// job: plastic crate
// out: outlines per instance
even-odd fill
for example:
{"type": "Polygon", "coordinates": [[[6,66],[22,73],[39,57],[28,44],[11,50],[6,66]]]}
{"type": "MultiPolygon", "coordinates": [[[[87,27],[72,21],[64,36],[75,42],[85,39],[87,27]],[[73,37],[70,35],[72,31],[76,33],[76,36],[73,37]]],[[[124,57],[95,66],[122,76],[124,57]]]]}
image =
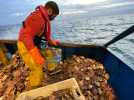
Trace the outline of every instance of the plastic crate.
{"type": "Polygon", "coordinates": [[[83,96],[81,91],[78,85],[76,80],[74,79],[76,78],[71,78],[63,81],[62,81],[52,84],[39,88],[35,89],[25,92],[24,92],[19,95],[18,96],[16,99],[17,100],[31,100],[41,96],[43,97],[47,97],[52,95],[54,92],[67,89],[70,89],[75,99],[78,100],[79,97],[79,100],[85,100],[84,96],[83,96]]]}

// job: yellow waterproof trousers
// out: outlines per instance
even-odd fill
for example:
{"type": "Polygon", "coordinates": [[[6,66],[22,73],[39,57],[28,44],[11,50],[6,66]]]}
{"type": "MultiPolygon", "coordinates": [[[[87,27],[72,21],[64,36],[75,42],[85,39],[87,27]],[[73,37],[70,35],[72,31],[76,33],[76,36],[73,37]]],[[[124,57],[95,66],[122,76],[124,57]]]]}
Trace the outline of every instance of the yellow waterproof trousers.
{"type": "Polygon", "coordinates": [[[43,66],[36,63],[32,57],[32,56],[29,52],[25,46],[23,42],[19,41],[18,41],[17,45],[18,47],[18,51],[23,60],[30,70],[30,73],[28,79],[30,87],[36,87],[41,85],[41,83],[43,76],[43,66]]]}

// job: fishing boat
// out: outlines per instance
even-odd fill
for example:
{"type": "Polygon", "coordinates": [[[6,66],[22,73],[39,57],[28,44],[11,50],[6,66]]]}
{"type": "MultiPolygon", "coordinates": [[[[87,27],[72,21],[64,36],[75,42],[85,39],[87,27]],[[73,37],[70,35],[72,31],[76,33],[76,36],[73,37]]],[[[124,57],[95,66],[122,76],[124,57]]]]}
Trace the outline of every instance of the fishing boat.
{"type": "MultiPolygon", "coordinates": [[[[62,49],[62,59],[65,59],[72,56],[73,55],[78,55],[93,58],[99,61],[104,65],[107,72],[109,73],[110,77],[109,81],[108,81],[110,85],[111,85],[114,90],[116,95],[119,100],[134,100],[134,71],[131,67],[133,66],[130,66],[125,63],[111,52],[106,47],[112,43],[126,36],[127,35],[121,36],[119,34],[118,38],[119,39],[115,38],[104,46],[90,45],[89,44],[87,45],[75,44],[63,43],[58,47],[62,49]]],[[[0,42],[1,43],[5,44],[8,47],[9,51],[9,52],[13,52],[13,50],[15,46],[16,41],[14,40],[8,40],[8,39],[5,41],[1,39],[0,42]]],[[[131,33],[133,32],[129,30],[132,29],[132,27],[120,34],[125,34],[127,33],[128,35],[128,30],[130,34],[131,33]]],[[[133,25],[133,30],[134,30],[134,26],[133,25]]]]}

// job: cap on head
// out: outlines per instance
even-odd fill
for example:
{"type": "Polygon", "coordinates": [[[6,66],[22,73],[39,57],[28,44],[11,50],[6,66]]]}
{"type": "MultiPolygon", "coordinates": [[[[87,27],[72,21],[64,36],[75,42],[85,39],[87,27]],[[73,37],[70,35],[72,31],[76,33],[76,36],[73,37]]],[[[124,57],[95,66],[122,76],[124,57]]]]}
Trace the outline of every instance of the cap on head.
{"type": "Polygon", "coordinates": [[[45,4],[45,8],[50,9],[52,9],[53,13],[57,15],[59,14],[59,8],[56,2],[52,1],[49,1],[45,4]]]}

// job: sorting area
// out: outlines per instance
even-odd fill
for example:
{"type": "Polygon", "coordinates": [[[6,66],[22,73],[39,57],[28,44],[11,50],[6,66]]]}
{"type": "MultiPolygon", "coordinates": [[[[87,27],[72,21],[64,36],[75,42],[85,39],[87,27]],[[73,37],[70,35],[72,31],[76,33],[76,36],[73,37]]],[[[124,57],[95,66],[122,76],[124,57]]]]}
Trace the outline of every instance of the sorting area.
{"type": "MultiPolygon", "coordinates": [[[[60,62],[58,65],[56,71],[58,72],[52,72],[46,71],[46,68],[44,68],[44,78],[43,78],[41,87],[44,86],[57,82],[65,80],[73,77],[74,78],[76,79],[81,90],[83,95],[84,95],[86,100],[115,100],[117,99],[115,95],[114,91],[110,85],[108,83],[109,75],[106,71],[103,65],[99,62],[93,59],[87,58],[86,58],[83,56],[79,56],[73,55],[72,57],[60,62]]],[[[27,78],[29,74],[30,70],[28,68],[22,60],[18,53],[17,53],[13,55],[9,65],[5,66],[1,63],[0,64],[0,96],[3,96],[3,99],[6,100],[15,100],[16,97],[21,93],[25,91],[31,90],[31,89],[28,84],[28,80],[27,78]]],[[[57,91],[55,92],[50,96],[46,98],[42,97],[35,98],[34,100],[75,100],[73,95],[69,89],[65,89],[67,90],[57,91]]]]}

